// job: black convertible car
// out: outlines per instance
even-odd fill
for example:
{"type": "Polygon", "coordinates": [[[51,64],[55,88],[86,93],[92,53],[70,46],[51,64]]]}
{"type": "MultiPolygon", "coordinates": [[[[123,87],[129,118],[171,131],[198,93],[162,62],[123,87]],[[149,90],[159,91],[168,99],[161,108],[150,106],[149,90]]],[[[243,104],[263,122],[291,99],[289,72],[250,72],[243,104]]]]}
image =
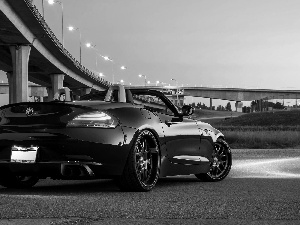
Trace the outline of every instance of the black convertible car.
{"type": "Polygon", "coordinates": [[[153,90],[125,88],[121,85],[113,85],[104,95],[102,92],[85,95],[78,101],[26,102],[7,105],[0,108],[0,184],[5,187],[20,188],[27,188],[36,184],[39,179],[47,178],[58,179],[89,179],[112,178],[122,190],[131,191],[149,191],[154,187],[159,177],[194,174],[199,179],[205,181],[219,181],[225,178],[230,171],[232,160],[230,148],[226,142],[223,134],[206,123],[190,119],[189,117],[193,112],[193,108],[189,106],[183,106],[180,110],[161,92],[153,90]]]}

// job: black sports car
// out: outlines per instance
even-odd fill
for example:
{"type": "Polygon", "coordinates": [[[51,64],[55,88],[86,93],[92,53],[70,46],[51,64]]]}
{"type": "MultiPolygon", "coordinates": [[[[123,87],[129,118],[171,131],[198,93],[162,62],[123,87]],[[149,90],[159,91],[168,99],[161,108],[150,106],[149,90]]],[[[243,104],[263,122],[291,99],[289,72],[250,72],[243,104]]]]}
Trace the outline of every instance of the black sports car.
{"type": "MultiPolygon", "coordinates": [[[[78,101],[26,102],[7,105],[0,108],[0,184],[5,187],[26,188],[35,185],[39,179],[47,178],[58,179],[89,179],[110,178],[115,179],[117,184],[122,190],[133,191],[149,191],[154,187],[159,177],[194,174],[198,178],[204,181],[219,181],[225,178],[230,171],[232,160],[230,148],[224,138],[223,134],[208,124],[187,118],[193,113],[193,108],[186,105],[179,109],[161,92],[153,90],[125,88],[121,85],[114,85],[104,94],[102,92],[85,95],[78,101]]],[[[65,96],[67,100],[71,96],[65,96]]]]}

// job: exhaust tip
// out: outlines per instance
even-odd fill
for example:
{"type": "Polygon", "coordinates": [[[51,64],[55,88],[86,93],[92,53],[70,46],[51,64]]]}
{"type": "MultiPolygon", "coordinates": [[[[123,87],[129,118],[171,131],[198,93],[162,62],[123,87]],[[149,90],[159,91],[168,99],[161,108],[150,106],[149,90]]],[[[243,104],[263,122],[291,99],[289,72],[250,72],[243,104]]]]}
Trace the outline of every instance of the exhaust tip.
{"type": "Polygon", "coordinates": [[[62,164],[61,167],[61,175],[65,177],[75,177],[73,178],[80,177],[93,177],[95,176],[93,172],[88,165],[82,164],[62,164]]]}

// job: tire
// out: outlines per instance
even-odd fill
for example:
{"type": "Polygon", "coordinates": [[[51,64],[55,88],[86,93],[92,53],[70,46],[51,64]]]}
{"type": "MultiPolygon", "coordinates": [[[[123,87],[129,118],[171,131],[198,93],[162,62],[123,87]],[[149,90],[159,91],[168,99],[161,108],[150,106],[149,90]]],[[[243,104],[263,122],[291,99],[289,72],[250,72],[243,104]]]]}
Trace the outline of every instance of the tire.
{"type": "Polygon", "coordinates": [[[136,191],[143,192],[150,191],[155,185],[158,179],[159,175],[159,167],[160,163],[159,148],[158,142],[152,132],[148,130],[143,130],[138,133],[136,138],[128,156],[126,164],[124,168],[123,174],[117,179],[117,183],[121,190],[128,191],[136,191]]]}
{"type": "Polygon", "coordinates": [[[224,179],[229,173],[231,168],[232,162],[232,156],[230,148],[226,141],[222,139],[218,139],[215,143],[212,157],[212,161],[210,163],[210,171],[207,173],[194,174],[199,179],[203,181],[212,182],[220,181],[224,179]]]}
{"type": "Polygon", "coordinates": [[[29,188],[35,185],[39,180],[40,179],[36,176],[19,176],[11,174],[10,176],[1,177],[0,180],[0,185],[1,185],[8,188],[21,188],[19,189],[25,188],[29,188]]]}

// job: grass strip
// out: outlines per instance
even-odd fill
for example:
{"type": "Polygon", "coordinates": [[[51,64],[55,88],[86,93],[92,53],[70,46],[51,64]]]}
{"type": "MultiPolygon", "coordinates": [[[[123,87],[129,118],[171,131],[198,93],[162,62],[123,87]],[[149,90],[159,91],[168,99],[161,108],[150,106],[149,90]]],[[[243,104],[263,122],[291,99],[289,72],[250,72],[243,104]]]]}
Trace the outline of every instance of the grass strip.
{"type": "Polygon", "coordinates": [[[300,148],[300,131],[231,131],[227,130],[222,132],[225,136],[231,148],[239,148],[262,149],[267,149],[288,148],[300,148]]]}

